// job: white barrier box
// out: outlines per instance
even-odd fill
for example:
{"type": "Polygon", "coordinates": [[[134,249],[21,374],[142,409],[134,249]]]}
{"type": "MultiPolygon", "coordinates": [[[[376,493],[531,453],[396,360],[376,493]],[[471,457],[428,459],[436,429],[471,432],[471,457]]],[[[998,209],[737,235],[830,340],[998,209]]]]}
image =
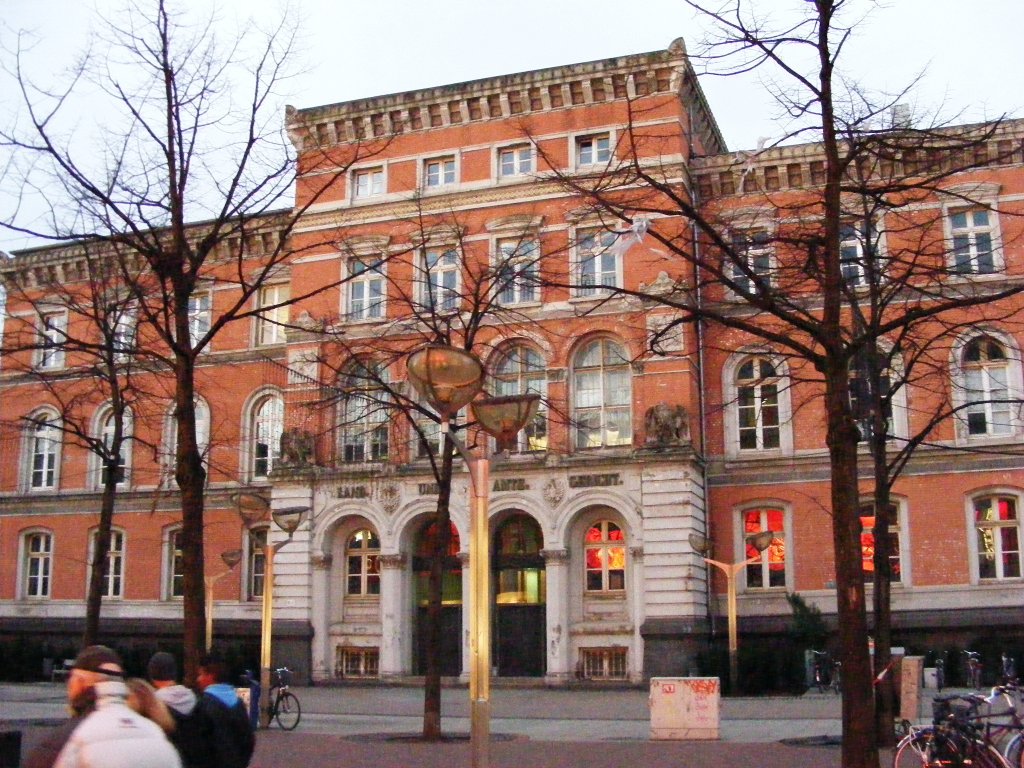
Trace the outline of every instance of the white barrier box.
{"type": "Polygon", "coordinates": [[[650,738],[664,740],[715,740],[720,738],[720,681],[718,677],[651,678],[649,702],[651,717],[650,738]]]}

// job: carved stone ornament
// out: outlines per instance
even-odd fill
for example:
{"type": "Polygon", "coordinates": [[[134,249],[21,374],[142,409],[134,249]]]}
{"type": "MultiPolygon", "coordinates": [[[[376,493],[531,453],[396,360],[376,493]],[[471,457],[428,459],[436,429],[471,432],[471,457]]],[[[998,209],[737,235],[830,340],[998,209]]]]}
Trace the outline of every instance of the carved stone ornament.
{"type": "Polygon", "coordinates": [[[377,492],[378,500],[385,513],[392,515],[397,511],[401,501],[401,492],[399,486],[393,483],[388,483],[379,487],[377,492]]]}
{"type": "Polygon", "coordinates": [[[564,563],[568,562],[570,558],[570,554],[568,549],[542,549],[540,553],[547,564],[551,564],[564,563]]]}
{"type": "Polygon", "coordinates": [[[646,438],[645,439],[645,448],[659,448],[682,445],[689,442],[688,412],[683,405],[670,405],[666,403],[659,403],[647,409],[644,421],[646,438]]]}
{"type": "Polygon", "coordinates": [[[324,570],[330,568],[333,560],[332,555],[320,553],[311,555],[311,563],[313,568],[317,570],[324,570]]]}
{"type": "Polygon", "coordinates": [[[405,554],[399,553],[395,554],[380,555],[378,559],[381,568],[386,569],[400,569],[404,567],[407,561],[405,554]]]}
{"type": "Polygon", "coordinates": [[[281,465],[288,467],[303,467],[312,466],[314,462],[314,442],[313,435],[309,431],[297,428],[290,428],[283,431],[280,439],[281,453],[281,465]]]}
{"type": "Polygon", "coordinates": [[[542,490],[542,496],[549,507],[553,509],[559,507],[565,496],[565,487],[561,481],[557,478],[550,478],[542,490]]]}

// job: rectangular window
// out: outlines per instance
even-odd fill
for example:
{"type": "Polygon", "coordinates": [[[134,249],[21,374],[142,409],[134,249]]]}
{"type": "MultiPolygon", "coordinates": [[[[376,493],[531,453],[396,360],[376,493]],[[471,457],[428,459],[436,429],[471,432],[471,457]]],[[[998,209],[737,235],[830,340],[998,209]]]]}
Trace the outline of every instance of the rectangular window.
{"type": "Polygon", "coordinates": [[[122,363],[127,362],[135,350],[136,341],[137,313],[134,307],[122,307],[117,310],[112,330],[111,338],[115,362],[122,363]]]}
{"type": "Polygon", "coordinates": [[[606,289],[620,287],[620,269],[618,253],[614,247],[619,236],[613,232],[601,230],[595,230],[581,233],[577,242],[577,250],[579,278],[578,296],[592,296],[604,293],[606,289]]]}
{"type": "Polygon", "coordinates": [[[48,490],[56,488],[56,471],[60,437],[58,428],[54,422],[46,420],[36,423],[30,436],[31,444],[31,461],[29,483],[31,490],[48,490]]]}
{"type": "Polygon", "coordinates": [[[755,293],[757,289],[755,278],[770,278],[771,268],[771,256],[770,239],[768,233],[763,230],[733,233],[732,244],[735,258],[737,262],[732,265],[733,278],[737,285],[738,289],[750,293],[755,293]]]}
{"type": "Polygon", "coordinates": [[[1021,578],[1021,561],[1019,527],[1016,499],[1011,497],[984,497],[975,501],[978,568],[978,579],[991,580],[1021,578]]]}
{"type": "Polygon", "coordinates": [[[746,584],[748,588],[786,587],[785,558],[786,560],[784,512],[779,509],[757,509],[743,511],[744,557],[749,560],[757,557],[757,561],[748,563],[746,567],[746,584]],[[774,535],[767,549],[760,553],[751,540],[753,536],[764,531],[771,531],[774,535]]]}
{"type": "MultiPolygon", "coordinates": [[[[866,583],[873,583],[875,579],[875,567],[874,563],[875,549],[875,519],[873,507],[866,507],[861,510],[860,518],[862,527],[861,540],[861,546],[864,577],[866,583]]],[[[890,522],[888,528],[889,561],[891,582],[896,583],[901,581],[900,542],[898,518],[898,510],[894,506],[889,509],[890,522]]]]}
{"type": "Polygon", "coordinates": [[[456,183],[456,165],[454,157],[444,157],[425,161],[424,166],[424,186],[428,188],[433,188],[450,185],[456,183]]]}
{"type": "Polygon", "coordinates": [[[247,577],[247,599],[251,601],[262,598],[264,589],[265,575],[265,550],[267,543],[267,528],[258,528],[250,531],[248,568],[247,577]]]}
{"type": "Polygon", "coordinates": [[[348,318],[353,321],[371,320],[383,317],[384,301],[384,280],[381,261],[367,262],[359,260],[349,261],[349,268],[350,276],[348,293],[349,299],[348,318]]]}
{"type": "Polygon", "coordinates": [[[495,287],[499,303],[506,305],[535,302],[539,299],[538,278],[538,268],[539,246],[536,241],[528,240],[511,239],[499,241],[497,249],[497,261],[495,272],[495,287]]]}
{"type": "Polygon", "coordinates": [[[986,209],[977,208],[950,213],[950,226],[954,264],[953,269],[957,274],[990,274],[996,271],[994,255],[994,223],[995,213],[986,209]]]}
{"type": "Polygon", "coordinates": [[[840,254],[841,270],[844,282],[851,287],[859,287],[866,284],[865,243],[867,237],[863,231],[852,225],[843,225],[840,231],[840,254]]]}
{"type": "Polygon", "coordinates": [[[50,533],[30,533],[25,540],[25,567],[24,596],[30,598],[50,598],[51,585],[52,553],[52,537],[50,533]]]}
{"type": "Polygon", "coordinates": [[[575,144],[576,167],[607,163],[611,157],[610,135],[605,133],[578,137],[575,144]]]}
{"type": "Polygon", "coordinates": [[[367,169],[356,171],[353,176],[354,199],[364,199],[383,195],[385,190],[384,181],[384,171],[382,167],[367,169]]]}
{"type": "Polygon", "coordinates": [[[211,296],[209,292],[193,293],[189,298],[188,306],[190,342],[193,347],[209,332],[211,325],[211,296]]]}
{"type": "MultiPolygon", "coordinates": [[[[104,597],[117,598],[123,598],[124,572],[124,535],[122,531],[111,530],[106,575],[104,582],[103,591],[104,597]]],[[[90,565],[93,559],[98,539],[98,532],[94,531],[91,538],[90,565]]]]}
{"type": "Polygon", "coordinates": [[[581,648],[580,652],[579,675],[584,679],[597,679],[620,680],[626,679],[627,675],[626,653],[627,649],[623,647],[612,647],[608,648],[581,648]]]}
{"type": "Polygon", "coordinates": [[[430,310],[448,312],[457,310],[460,303],[460,264],[458,252],[453,248],[433,248],[425,251],[424,258],[423,304],[430,310]]]}
{"type": "Polygon", "coordinates": [[[522,176],[533,172],[533,154],[531,145],[521,145],[519,146],[502,148],[498,152],[498,164],[499,176],[503,178],[522,176]]]}
{"type": "Polygon", "coordinates": [[[336,646],[335,676],[341,678],[374,678],[378,676],[379,664],[379,648],[363,648],[340,646],[336,646]]]}
{"type": "Polygon", "coordinates": [[[41,314],[40,320],[38,346],[36,361],[38,368],[49,369],[60,368],[64,366],[65,353],[65,346],[67,339],[67,315],[62,312],[41,314]]]}
{"type": "Polygon", "coordinates": [[[262,287],[259,292],[258,303],[260,307],[269,307],[269,309],[261,310],[257,317],[256,334],[256,342],[258,346],[263,346],[281,344],[285,342],[285,334],[289,313],[289,306],[275,306],[289,300],[290,294],[290,287],[284,283],[262,287]]]}
{"type": "Polygon", "coordinates": [[[181,530],[176,530],[169,533],[167,541],[166,566],[168,577],[168,598],[182,598],[184,594],[184,562],[182,550],[182,542],[183,536],[181,530]]]}

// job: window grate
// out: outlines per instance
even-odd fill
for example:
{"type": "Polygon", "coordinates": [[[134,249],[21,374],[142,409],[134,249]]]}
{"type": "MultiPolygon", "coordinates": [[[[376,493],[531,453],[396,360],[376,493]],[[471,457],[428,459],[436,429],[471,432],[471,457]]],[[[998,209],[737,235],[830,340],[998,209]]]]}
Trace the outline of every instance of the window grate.
{"type": "Polygon", "coordinates": [[[379,676],[379,649],[375,647],[357,647],[336,645],[335,677],[342,678],[375,678],[379,676]]]}
{"type": "Polygon", "coordinates": [[[590,680],[623,680],[627,678],[627,649],[623,647],[606,647],[602,648],[580,648],[580,668],[582,678],[590,680]]]}

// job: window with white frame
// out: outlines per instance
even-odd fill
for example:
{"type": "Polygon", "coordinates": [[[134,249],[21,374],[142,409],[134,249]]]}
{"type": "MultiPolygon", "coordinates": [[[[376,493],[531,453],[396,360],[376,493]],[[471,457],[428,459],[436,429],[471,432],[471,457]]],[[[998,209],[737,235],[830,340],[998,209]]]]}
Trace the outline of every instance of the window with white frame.
{"type": "Polygon", "coordinates": [[[611,140],[609,132],[576,137],[575,142],[575,159],[577,167],[605,164],[611,159],[611,140]]]}
{"type": "Polygon", "coordinates": [[[1013,430],[1010,388],[1010,360],[1004,345],[990,336],[977,336],[964,345],[961,355],[961,367],[964,385],[965,414],[964,419],[968,436],[994,436],[1010,434],[1013,430]]]}
{"type": "Polygon", "coordinates": [[[456,184],[457,177],[455,157],[444,157],[425,160],[423,166],[423,186],[429,189],[456,184]]]}
{"type": "Polygon", "coordinates": [[[184,594],[184,561],[182,549],[183,537],[181,528],[168,531],[165,543],[165,572],[167,574],[166,599],[182,598],[184,594]]]}
{"type": "MultiPolygon", "coordinates": [[[[124,532],[113,528],[110,532],[110,539],[105,577],[103,583],[102,596],[109,598],[124,598],[124,573],[125,537],[124,532]]],[[[90,541],[89,564],[91,565],[95,557],[99,536],[99,531],[95,530],[91,532],[90,541]]],[[[91,568],[88,574],[91,578],[91,568]]]]}
{"type": "Polygon", "coordinates": [[[977,577],[983,581],[1021,578],[1020,525],[1017,496],[997,494],[975,498],[973,506],[977,547],[977,577]]]}
{"type": "Polygon", "coordinates": [[[616,233],[605,230],[589,230],[579,234],[576,245],[577,253],[578,285],[577,296],[591,296],[603,293],[608,289],[622,286],[622,272],[618,249],[614,247],[619,237],[616,233]]]}
{"type": "Polygon", "coordinates": [[[744,559],[758,558],[756,562],[748,563],[745,570],[747,588],[769,588],[786,586],[786,531],[784,510],[771,507],[742,510],[744,559]],[[771,531],[773,535],[772,541],[763,552],[759,552],[751,538],[764,531],[771,531]]]}
{"type": "Polygon", "coordinates": [[[884,423],[886,438],[894,436],[895,428],[893,417],[893,401],[897,394],[894,388],[895,373],[886,365],[884,358],[880,357],[876,364],[880,367],[877,374],[877,381],[871,372],[872,368],[865,355],[861,355],[850,364],[849,393],[851,412],[858,423],[859,441],[864,442],[870,439],[875,419],[873,404],[876,398],[874,390],[877,386],[878,403],[884,423]]]}
{"type": "MultiPolygon", "coordinates": [[[[853,288],[865,286],[868,281],[868,276],[880,268],[879,255],[879,236],[873,227],[844,224],[840,231],[840,263],[843,280],[846,285],[853,288]]],[[[879,275],[875,275],[873,279],[877,283],[879,275]]]]}
{"type": "Polygon", "coordinates": [[[423,278],[421,282],[421,303],[430,311],[450,312],[458,309],[460,302],[460,277],[461,267],[458,250],[450,247],[427,248],[423,254],[423,278]]]}
{"type": "Polygon", "coordinates": [[[207,290],[190,294],[188,301],[189,334],[190,342],[193,347],[209,332],[211,325],[211,294],[207,290]]]}
{"type": "Polygon", "coordinates": [[[258,296],[258,305],[260,309],[256,319],[256,345],[261,346],[283,344],[286,340],[285,334],[289,313],[289,306],[280,304],[290,301],[290,286],[282,283],[265,286],[260,289],[258,296]]]}
{"type": "Polygon", "coordinates": [[[249,530],[246,595],[248,600],[252,601],[263,597],[264,590],[266,567],[266,560],[265,556],[267,543],[268,527],[260,527],[249,530]]]}
{"type": "Polygon", "coordinates": [[[385,190],[384,167],[375,167],[353,171],[353,197],[360,200],[384,195],[385,190]]]}
{"type": "Polygon", "coordinates": [[[380,594],[380,570],[379,566],[380,542],[376,534],[368,529],[362,529],[355,532],[349,537],[346,548],[346,594],[353,596],[368,596],[380,594]]]}
{"type": "Polygon", "coordinates": [[[32,417],[28,441],[29,452],[28,473],[28,487],[30,491],[54,490],[57,486],[59,453],[61,441],[61,436],[56,417],[50,413],[32,417]]]}
{"type": "Polygon", "coordinates": [[[543,357],[535,350],[523,344],[517,344],[502,351],[497,361],[491,368],[492,382],[495,396],[501,397],[534,393],[540,395],[541,399],[534,417],[517,436],[517,451],[539,451],[546,450],[548,445],[546,396],[547,373],[543,357]]]}
{"type": "Polygon", "coordinates": [[[413,430],[413,439],[415,446],[415,459],[426,459],[432,456],[439,455],[442,445],[442,435],[439,423],[426,416],[418,414],[414,416],[415,426],[413,430]]]}
{"type": "Polygon", "coordinates": [[[284,401],[279,395],[269,395],[260,399],[253,408],[250,436],[251,476],[255,479],[267,479],[280,457],[280,447],[284,418],[284,401]]]}
{"type": "Polygon", "coordinates": [[[23,541],[23,584],[22,593],[23,597],[33,599],[44,599],[51,597],[51,581],[53,557],[53,537],[51,533],[43,531],[35,531],[25,534],[23,541]]]}
{"type": "Polygon", "coordinates": [[[587,530],[584,537],[585,574],[585,588],[587,592],[594,593],[620,592],[625,590],[626,544],[624,532],[618,524],[607,520],[596,521],[587,530]]]}
{"type": "Polygon", "coordinates": [[[339,423],[342,461],[346,463],[358,463],[370,461],[383,461],[388,459],[390,415],[384,384],[388,381],[386,371],[371,363],[357,362],[349,367],[342,379],[341,386],[343,394],[340,405],[339,423]]]}
{"type": "Polygon", "coordinates": [[[736,387],[738,442],[740,450],[766,450],[780,448],[781,426],[779,402],[780,377],[773,362],[765,357],[758,356],[749,358],[740,364],[736,373],[736,387]]]}
{"type": "Polygon", "coordinates": [[[499,148],[497,157],[499,178],[507,178],[527,175],[533,172],[533,149],[528,143],[514,146],[499,148]]]}
{"type": "MultiPolygon", "coordinates": [[[[128,483],[131,451],[132,418],[130,412],[126,410],[122,416],[122,432],[116,467],[113,471],[115,485],[122,486],[128,483]]],[[[98,437],[102,443],[104,454],[111,455],[114,447],[116,424],[116,418],[113,410],[108,408],[98,421],[99,430],[98,437]]],[[[111,468],[108,464],[105,457],[97,454],[98,470],[96,474],[96,488],[102,488],[106,485],[111,468]]]]}
{"type": "Polygon", "coordinates": [[[67,340],[67,315],[64,311],[43,313],[39,318],[38,335],[38,347],[36,351],[36,367],[43,369],[63,368],[65,360],[65,347],[67,340]]]}
{"type": "Polygon", "coordinates": [[[948,216],[950,233],[952,243],[953,271],[960,274],[990,274],[997,271],[995,253],[996,231],[996,212],[985,208],[975,207],[950,212],[948,216]]]}
{"type": "MultiPolygon", "coordinates": [[[[875,559],[876,537],[875,527],[876,519],[874,505],[863,505],[860,510],[861,532],[861,548],[864,579],[866,583],[873,583],[875,579],[875,559]]],[[[902,580],[902,569],[901,562],[899,512],[898,507],[892,504],[889,508],[889,521],[887,539],[889,554],[890,582],[897,583],[902,580]]]]}
{"type": "Polygon", "coordinates": [[[735,260],[732,266],[732,277],[739,290],[750,293],[756,292],[759,281],[770,281],[772,261],[772,255],[769,233],[765,230],[753,230],[741,232],[734,232],[732,236],[733,255],[735,260]]]}
{"type": "Polygon", "coordinates": [[[539,301],[538,261],[539,257],[539,244],[534,239],[509,238],[497,241],[495,273],[495,288],[498,302],[506,306],[539,301]]]}
{"type": "Polygon", "coordinates": [[[137,308],[133,305],[115,308],[111,338],[115,363],[123,363],[129,360],[136,350],[137,320],[137,308]]]}
{"type": "Polygon", "coordinates": [[[631,369],[623,346],[609,339],[601,338],[585,344],[576,355],[573,362],[573,393],[572,416],[576,435],[575,444],[578,449],[608,446],[627,446],[632,444],[632,420],[631,369]]]}
{"type": "Polygon", "coordinates": [[[349,261],[348,304],[347,313],[349,321],[362,321],[383,318],[384,310],[385,286],[382,260],[371,260],[353,259],[349,261]]]}
{"type": "MultiPolygon", "coordinates": [[[[197,447],[202,456],[204,465],[208,465],[208,455],[210,448],[211,424],[211,415],[209,407],[204,400],[197,398],[194,403],[196,439],[197,447]]],[[[165,470],[168,483],[173,482],[176,468],[177,430],[177,424],[172,407],[166,418],[165,439],[165,470]]]]}

